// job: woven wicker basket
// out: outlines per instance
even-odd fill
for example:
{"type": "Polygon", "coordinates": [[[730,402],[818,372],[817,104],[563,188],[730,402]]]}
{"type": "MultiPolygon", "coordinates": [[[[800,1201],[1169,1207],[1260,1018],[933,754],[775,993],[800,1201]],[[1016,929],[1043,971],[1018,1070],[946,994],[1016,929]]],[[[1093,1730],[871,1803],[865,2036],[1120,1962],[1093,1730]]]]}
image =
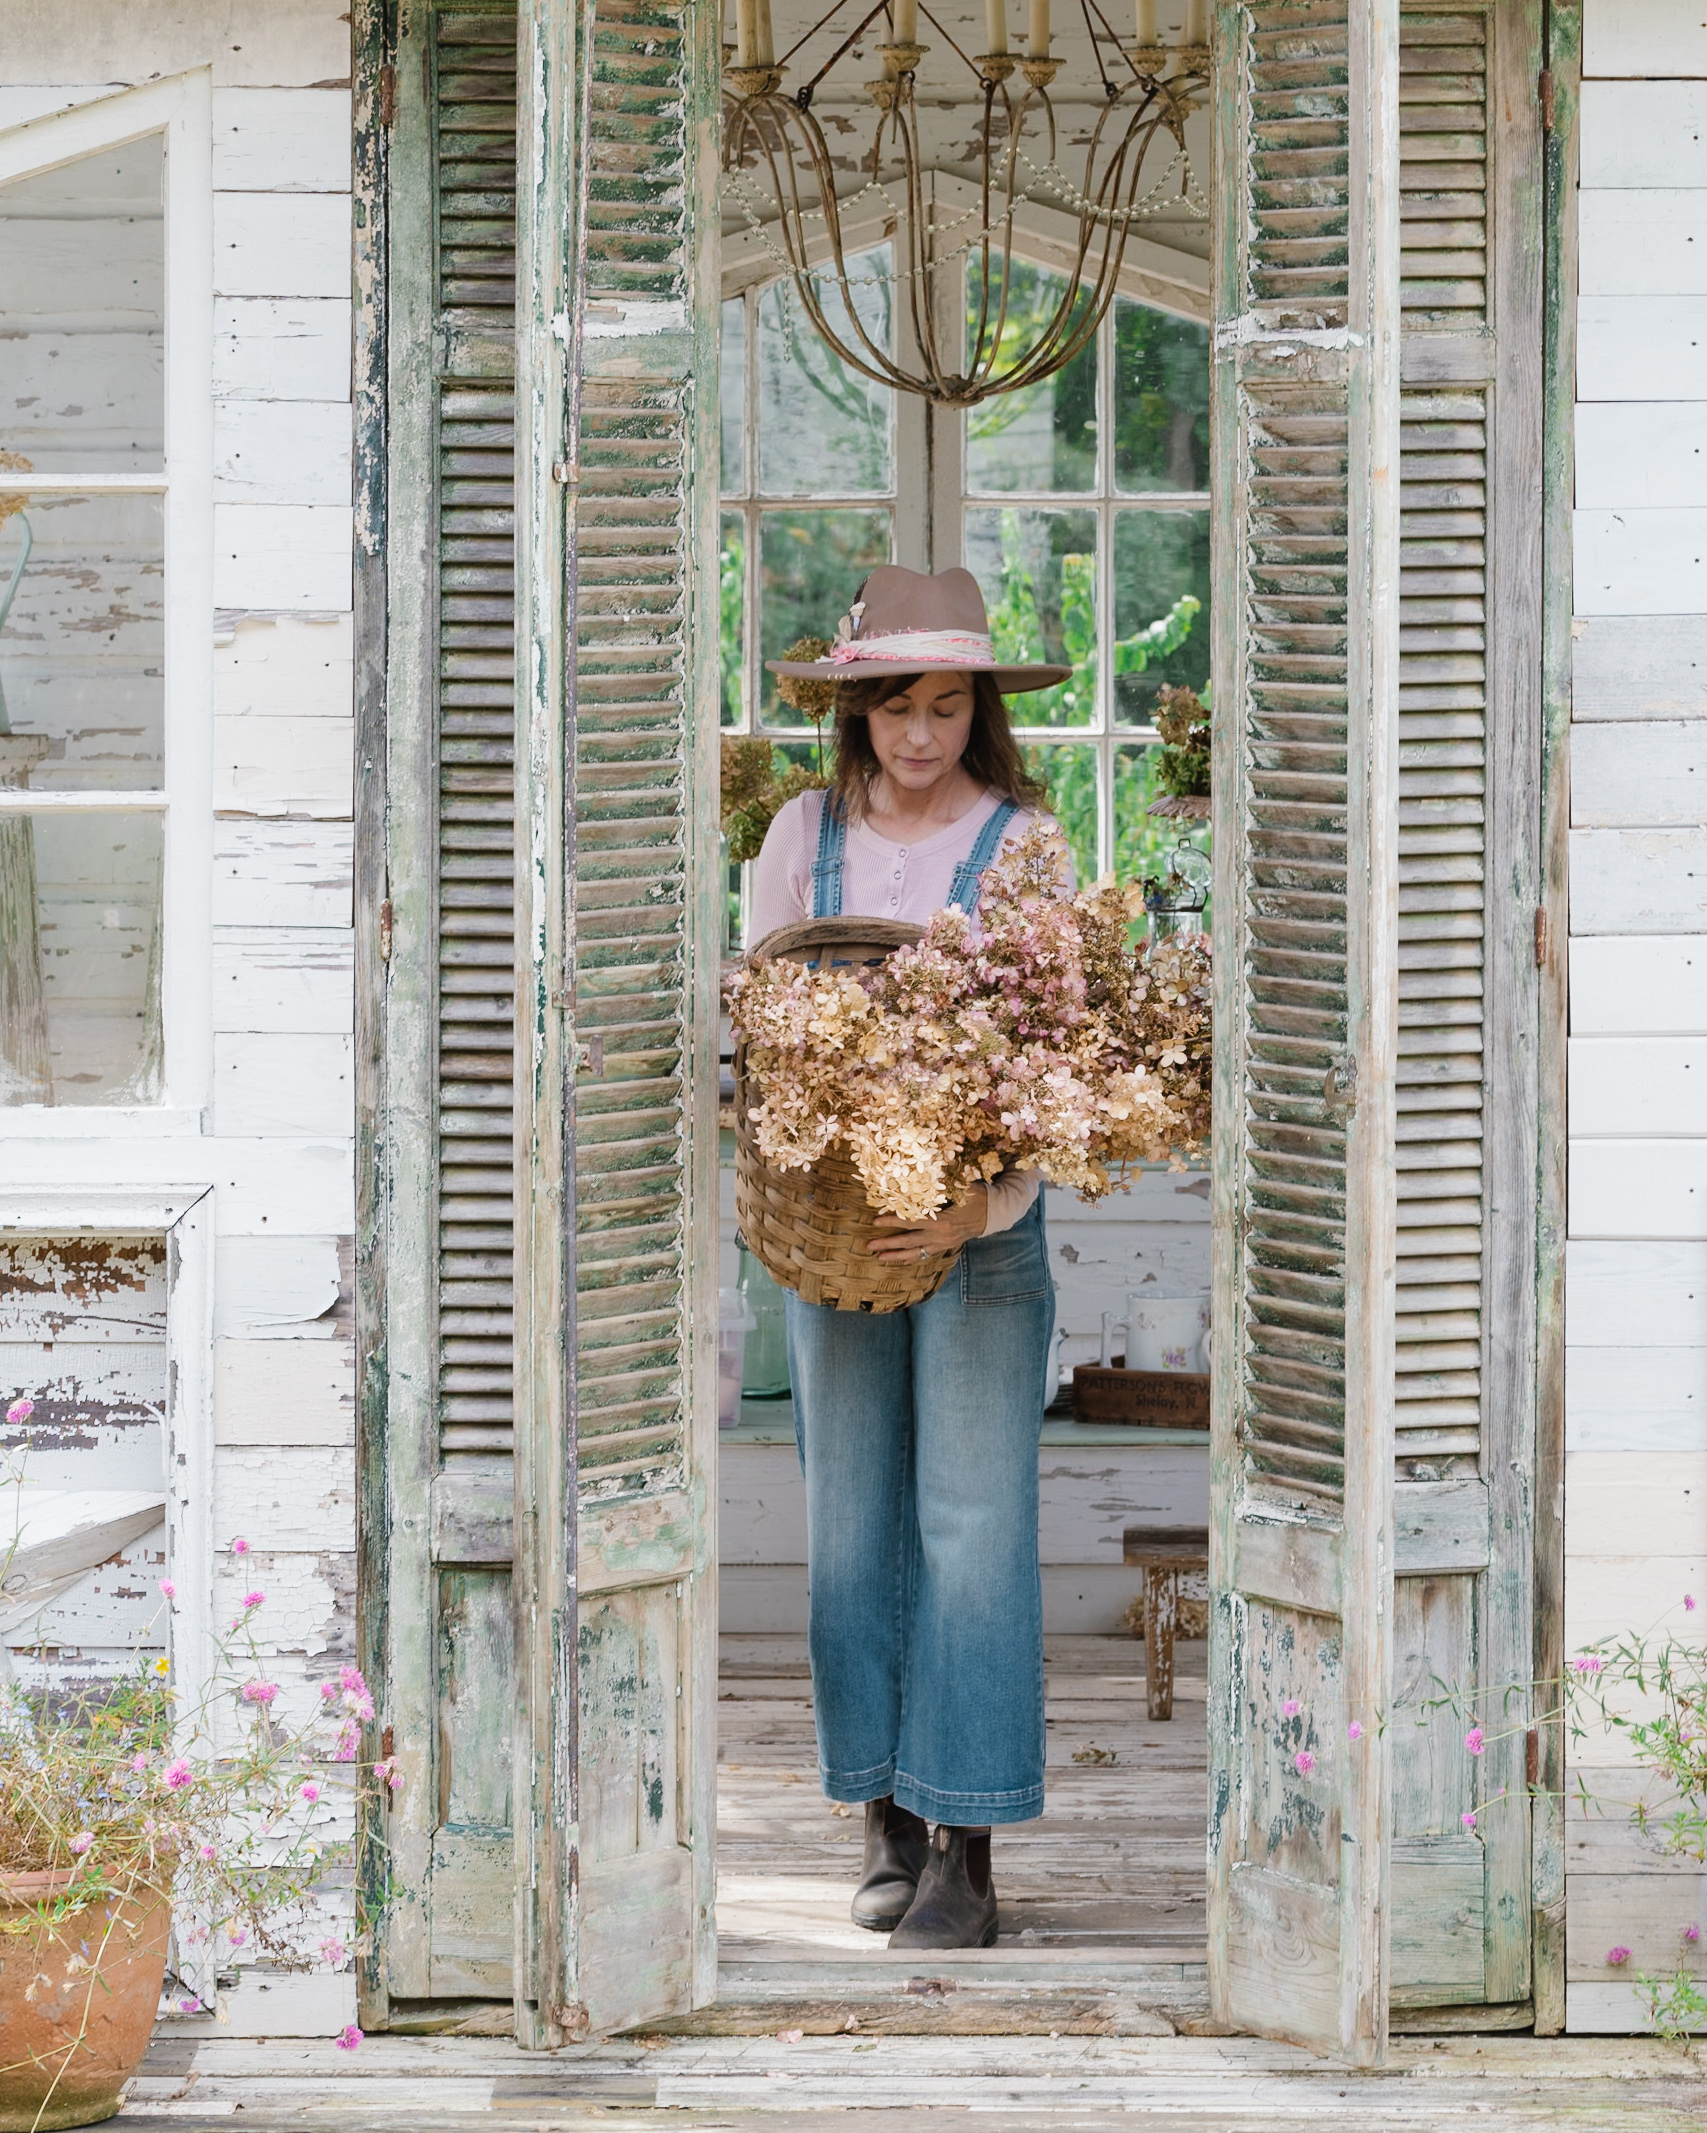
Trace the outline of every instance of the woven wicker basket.
{"type": "MultiPolygon", "coordinates": [[[[746,1246],[780,1285],[799,1294],[804,1301],[850,1311],[889,1313],[924,1301],[939,1287],[958,1257],[957,1251],[903,1264],[881,1261],[869,1251],[876,1218],[851,1159],[836,1147],[810,1169],[777,1170],[761,1157],[749,1124],[744,1045],[735,1057],[736,1169],[736,1223],[746,1246]]],[[[754,952],[801,962],[875,963],[922,936],[918,926],[866,918],[808,920],[770,933],[754,952]]]]}

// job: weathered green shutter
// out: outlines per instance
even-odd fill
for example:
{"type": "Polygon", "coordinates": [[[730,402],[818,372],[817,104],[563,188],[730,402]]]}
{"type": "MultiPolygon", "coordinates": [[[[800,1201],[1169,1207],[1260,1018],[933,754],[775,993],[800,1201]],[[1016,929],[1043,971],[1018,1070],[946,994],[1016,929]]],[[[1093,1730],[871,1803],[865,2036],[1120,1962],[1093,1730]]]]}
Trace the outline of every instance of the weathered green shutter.
{"type": "Polygon", "coordinates": [[[1530,1819],[1524,1772],[1532,1641],[1537,980],[1532,925],[1538,900],[1541,420],[1539,10],[1534,0],[1493,0],[1493,5],[1407,8],[1400,24],[1402,342],[1398,1194],[1395,1427],[1398,1575],[1394,1594],[1393,2005],[1513,2002],[1530,1993],[1530,1819]],[[1479,1759],[1463,1747],[1470,1720],[1482,1721],[1487,1743],[1479,1759]]]}
{"type": "Polygon", "coordinates": [[[385,968],[386,1506],[383,1538],[385,1627],[381,1716],[406,1778],[386,1820],[397,1900],[385,1932],[384,1984],[393,2000],[509,1996],[512,1971],[512,1615],[511,1578],[514,896],[514,369],[516,21],[513,0],[487,8],[409,0],[399,20],[390,169],[387,757],[390,956],[385,968]]]}
{"type": "Polygon", "coordinates": [[[1397,9],[1386,0],[1223,0],[1217,46],[1216,511],[1216,1362],[1213,1448],[1210,1985],[1221,2020],[1369,2060],[1381,2052],[1387,2021],[1386,1705],[1391,1639],[1394,1043],[1396,1038],[1397,742],[1392,711],[1397,659],[1397,9]]]}
{"type": "Polygon", "coordinates": [[[535,1070],[527,1080],[530,1233],[517,1534],[523,1594],[522,1738],[531,1761],[532,1808],[523,1854],[523,1984],[535,2042],[616,2028],[711,1997],[716,1564],[708,1482],[714,1420],[717,932],[715,921],[715,465],[699,480],[697,456],[715,449],[715,251],[709,194],[717,48],[715,12],[680,0],[600,0],[581,9],[578,39],[538,0],[524,78],[540,96],[524,129],[524,162],[573,170],[573,183],[535,198],[530,257],[532,541],[539,561],[520,634],[532,650],[526,986],[535,1070]],[[584,90],[571,153],[550,111],[550,83],[575,80],[584,90]],[[553,644],[573,645],[567,673],[553,669],[553,644]],[[563,556],[561,598],[545,559],[563,556]]]}

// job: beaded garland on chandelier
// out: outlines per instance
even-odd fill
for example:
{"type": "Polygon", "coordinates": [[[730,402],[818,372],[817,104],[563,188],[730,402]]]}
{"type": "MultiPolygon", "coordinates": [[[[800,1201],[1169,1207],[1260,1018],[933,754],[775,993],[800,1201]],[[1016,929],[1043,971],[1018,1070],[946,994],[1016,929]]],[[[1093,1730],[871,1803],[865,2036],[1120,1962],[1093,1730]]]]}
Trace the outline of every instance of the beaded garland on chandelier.
{"type": "Polygon", "coordinates": [[[1064,367],[1087,345],[1113,300],[1128,239],[1139,221],[1180,199],[1203,215],[1186,148],[1185,122],[1208,88],[1207,0],[1188,0],[1181,44],[1168,49],[1158,38],[1156,0],[1134,0],[1136,39],[1122,44],[1095,0],[1080,0],[1101,98],[1077,182],[1061,166],[1050,88],[1063,62],[1051,52],[1050,0],[1031,0],[1026,50],[1009,52],[1005,0],[986,0],[986,53],[969,58],[921,0],[883,0],[869,9],[840,0],[777,61],[768,0],[736,0],[738,43],[726,48],[723,180],[754,234],[782,268],[817,335],[857,372],[945,407],[964,407],[1033,385],[1064,367]],[[916,98],[917,70],[932,48],[918,43],[920,14],[947,48],[950,68],[970,75],[983,105],[972,156],[976,200],[944,217],[921,145],[916,98]],[[862,190],[838,200],[835,176],[846,160],[830,148],[812,110],[821,89],[881,16],[889,35],[877,48],[884,75],[864,86],[876,113],[862,190]],[[1063,295],[1016,349],[1008,315],[1016,214],[1026,201],[1064,212],[1076,229],[1063,295]],[[849,273],[842,228],[857,209],[867,221],[874,208],[893,229],[898,268],[891,278],[904,291],[914,369],[869,332],[852,290],[875,276],[849,273]],[[839,16],[851,25],[830,58],[790,95],[781,92],[788,61],[839,16]],[[965,351],[944,341],[961,314],[956,270],[963,259],[980,270],[978,308],[967,321],[965,351]],[[1145,191],[1144,167],[1159,140],[1173,150],[1160,177],[1145,191]],[[826,284],[840,291],[840,318],[832,323],[823,300],[826,284]]]}

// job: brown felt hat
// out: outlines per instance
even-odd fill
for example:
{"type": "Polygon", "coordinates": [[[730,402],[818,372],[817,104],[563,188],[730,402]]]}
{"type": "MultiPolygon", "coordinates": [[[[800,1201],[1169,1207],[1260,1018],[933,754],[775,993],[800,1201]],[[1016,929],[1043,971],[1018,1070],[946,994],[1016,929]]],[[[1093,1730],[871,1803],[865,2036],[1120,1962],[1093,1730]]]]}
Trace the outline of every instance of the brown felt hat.
{"type": "Polygon", "coordinates": [[[975,577],[963,567],[926,575],[895,565],[883,565],[870,572],[850,613],[842,618],[831,657],[815,662],[767,661],[770,671],[790,677],[835,681],[908,675],[934,669],[993,672],[998,690],[1008,695],[1052,686],[1070,677],[1071,667],[1051,664],[1001,666],[995,661],[983,597],[975,577]]]}

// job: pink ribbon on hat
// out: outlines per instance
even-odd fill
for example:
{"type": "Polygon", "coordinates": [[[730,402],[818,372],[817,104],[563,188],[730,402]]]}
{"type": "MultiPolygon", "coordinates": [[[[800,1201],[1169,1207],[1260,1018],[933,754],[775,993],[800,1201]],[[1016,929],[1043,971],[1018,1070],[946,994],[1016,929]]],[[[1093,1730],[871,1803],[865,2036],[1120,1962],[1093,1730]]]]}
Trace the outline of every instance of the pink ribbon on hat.
{"type": "Polygon", "coordinates": [[[993,667],[995,662],[991,637],[986,634],[928,631],[909,631],[837,642],[831,650],[828,663],[847,664],[875,661],[895,662],[901,661],[964,667],[993,667]]]}

